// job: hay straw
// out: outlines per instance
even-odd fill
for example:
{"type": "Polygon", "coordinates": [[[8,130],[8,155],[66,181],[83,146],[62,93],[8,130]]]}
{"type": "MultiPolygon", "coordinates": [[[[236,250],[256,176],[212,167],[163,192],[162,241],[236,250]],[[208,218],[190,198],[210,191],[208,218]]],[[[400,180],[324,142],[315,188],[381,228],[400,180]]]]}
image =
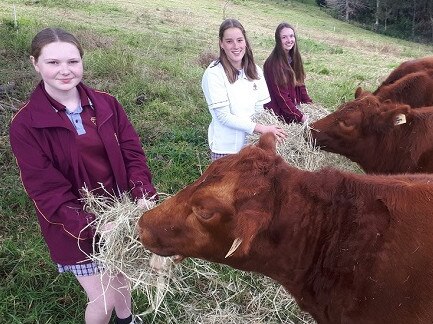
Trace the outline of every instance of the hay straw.
{"type": "Polygon", "coordinates": [[[142,315],[153,312],[157,312],[160,305],[169,289],[168,284],[172,269],[172,261],[167,258],[160,258],[164,265],[163,269],[155,269],[149,263],[152,253],[143,248],[138,239],[137,223],[143,212],[155,206],[149,202],[139,207],[126,193],[118,197],[112,195],[107,192],[105,196],[97,195],[83,187],[81,195],[85,204],[84,208],[95,215],[95,220],[89,226],[93,227],[96,234],[94,240],[95,252],[87,257],[102,266],[104,273],[113,276],[121,273],[129,280],[130,289],[146,294],[150,307],[142,315]]]}
{"type": "MultiPolygon", "coordinates": [[[[268,125],[277,125],[284,129],[288,135],[287,139],[282,142],[277,144],[277,153],[281,155],[287,163],[304,170],[313,171],[325,167],[330,166],[348,171],[357,172],[362,172],[357,164],[340,155],[327,152],[319,149],[319,147],[315,146],[310,131],[310,123],[326,116],[329,112],[321,106],[314,104],[302,104],[301,109],[308,117],[307,122],[302,124],[298,123],[293,123],[287,124],[272,112],[274,111],[267,110],[257,113],[253,116],[253,121],[268,125]]],[[[257,143],[259,138],[259,134],[254,134],[247,137],[248,143],[257,143]]]]}
{"type": "MultiPolygon", "coordinates": [[[[278,284],[266,277],[197,259],[188,259],[175,266],[169,257],[162,259],[165,264],[163,268],[158,270],[151,267],[149,263],[152,254],[144,248],[138,240],[137,223],[143,212],[154,207],[150,205],[141,208],[126,194],[119,197],[109,196],[97,196],[83,188],[83,198],[86,210],[96,215],[96,219],[92,225],[100,238],[99,242],[94,241],[99,250],[88,257],[102,265],[108,274],[123,273],[129,280],[131,289],[146,296],[150,306],[139,315],[153,317],[152,321],[168,323],[222,323],[226,324],[253,323],[315,323],[310,317],[299,310],[292,297],[278,284]],[[105,230],[108,223],[113,230],[105,230]]],[[[272,112],[267,110],[254,116],[255,120],[264,124],[278,124],[289,134],[288,139],[278,145],[277,150],[288,163],[302,169],[313,170],[330,165],[347,170],[360,170],[355,164],[344,158],[337,155],[321,151],[312,144],[312,139],[308,135],[309,124],[287,124],[278,119],[272,112]]],[[[328,114],[322,107],[314,105],[302,105],[302,110],[309,115],[309,120],[314,121],[328,114]]],[[[258,139],[257,134],[248,138],[249,143],[255,143],[258,139]]]]}

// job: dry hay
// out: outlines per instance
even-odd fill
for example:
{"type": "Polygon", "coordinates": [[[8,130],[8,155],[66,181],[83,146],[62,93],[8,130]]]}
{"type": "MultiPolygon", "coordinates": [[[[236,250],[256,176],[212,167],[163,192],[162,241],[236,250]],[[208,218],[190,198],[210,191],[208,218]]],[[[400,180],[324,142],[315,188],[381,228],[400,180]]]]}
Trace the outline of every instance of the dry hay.
{"type": "MultiPolygon", "coordinates": [[[[164,264],[163,268],[155,269],[149,263],[152,254],[143,247],[138,240],[137,223],[143,212],[155,206],[148,205],[141,208],[126,194],[119,198],[111,196],[105,197],[97,196],[83,189],[85,208],[97,216],[93,225],[100,238],[99,242],[94,242],[98,247],[98,252],[88,258],[103,264],[107,273],[112,274],[121,272],[129,279],[131,289],[146,296],[151,306],[140,315],[154,318],[157,323],[162,319],[168,323],[289,323],[315,323],[307,314],[300,312],[292,297],[278,284],[263,276],[233,269],[226,266],[195,259],[184,260],[181,264],[175,265],[169,257],[158,260],[164,264]],[[110,231],[103,230],[107,223],[115,224],[110,231]]],[[[278,124],[289,134],[288,139],[278,145],[277,150],[288,163],[305,170],[313,170],[329,165],[348,170],[357,170],[355,164],[340,156],[321,151],[313,145],[308,130],[309,124],[287,124],[278,119],[272,112],[266,110],[254,116],[255,120],[264,124],[278,124]]],[[[309,116],[309,120],[316,120],[328,114],[328,111],[317,105],[304,105],[300,108],[309,116]]],[[[249,143],[257,142],[258,136],[249,136],[249,143]]]]}
{"type": "MultiPolygon", "coordinates": [[[[262,124],[269,125],[277,125],[284,129],[288,135],[287,139],[282,142],[277,144],[277,153],[281,155],[287,163],[304,170],[313,171],[325,167],[330,166],[348,171],[357,172],[362,172],[357,164],[340,155],[323,151],[314,145],[310,130],[310,123],[326,116],[329,112],[324,108],[316,104],[303,104],[300,108],[308,117],[307,122],[302,124],[298,123],[293,123],[287,124],[271,111],[267,110],[257,113],[253,116],[253,120],[262,124]]],[[[248,143],[256,143],[259,138],[259,134],[253,134],[248,137],[248,143]]]]}
{"type": "Polygon", "coordinates": [[[153,207],[152,203],[140,206],[130,199],[129,195],[125,193],[120,198],[106,193],[106,196],[97,195],[83,187],[82,193],[85,210],[95,215],[95,220],[89,226],[93,227],[96,234],[94,238],[95,253],[88,255],[89,259],[96,262],[102,266],[106,274],[115,275],[120,272],[129,280],[130,290],[140,290],[148,296],[150,306],[146,313],[157,310],[167,291],[166,280],[170,275],[172,262],[167,258],[163,258],[164,272],[154,268],[149,265],[151,253],[142,247],[138,239],[137,223],[143,212],[153,207]]]}

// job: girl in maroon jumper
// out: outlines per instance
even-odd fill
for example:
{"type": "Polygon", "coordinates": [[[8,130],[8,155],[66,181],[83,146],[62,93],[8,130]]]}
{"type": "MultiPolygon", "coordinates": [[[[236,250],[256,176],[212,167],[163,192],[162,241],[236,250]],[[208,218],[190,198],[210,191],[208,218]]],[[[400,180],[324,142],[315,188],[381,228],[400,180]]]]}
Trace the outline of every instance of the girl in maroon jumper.
{"type": "Polygon", "coordinates": [[[42,80],[33,92],[29,100],[13,118],[10,128],[10,139],[12,150],[16,158],[25,190],[33,201],[41,230],[50,252],[50,256],[57,265],[60,272],[72,272],[86,293],[89,301],[85,311],[85,322],[93,324],[108,323],[113,309],[116,314],[116,323],[134,323],[131,312],[131,296],[126,279],[120,274],[113,278],[101,273],[97,265],[86,257],[93,252],[93,230],[89,225],[95,216],[84,211],[79,192],[85,186],[91,190],[97,189],[102,182],[106,190],[116,195],[128,190],[136,201],[156,197],[156,191],[152,183],[152,177],[139,138],[118,101],[109,94],[92,89],[82,83],[83,69],[83,50],[76,38],[62,29],[48,28],[39,32],[34,38],[31,45],[31,61],[42,80]]]}
{"type": "Polygon", "coordinates": [[[305,122],[308,118],[298,109],[300,103],[311,103],[312,101],[308,94],[304,83],[305,79],[305,73],[301,56],[297,44],[295,32],[293,27],[287,23],[280,23],[275,32],[275,46],[272,52],[264,64],[264,74],[269,91],[271,100],[265,107],[274,111],[274,113],[284,119],[286,123],[295,122],[305,122]]]}

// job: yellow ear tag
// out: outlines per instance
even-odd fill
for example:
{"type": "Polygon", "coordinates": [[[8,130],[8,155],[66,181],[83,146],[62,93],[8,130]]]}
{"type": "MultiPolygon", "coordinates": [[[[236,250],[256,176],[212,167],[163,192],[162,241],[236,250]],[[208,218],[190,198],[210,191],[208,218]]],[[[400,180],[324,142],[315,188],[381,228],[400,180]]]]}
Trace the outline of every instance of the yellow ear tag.
{"type": "Polygon", "coordinates": [[[394,125],[398,125],[405,124],[406,122],[406,116],[404,114],[400,114],[396,116],[395,120],[394,125]]]}

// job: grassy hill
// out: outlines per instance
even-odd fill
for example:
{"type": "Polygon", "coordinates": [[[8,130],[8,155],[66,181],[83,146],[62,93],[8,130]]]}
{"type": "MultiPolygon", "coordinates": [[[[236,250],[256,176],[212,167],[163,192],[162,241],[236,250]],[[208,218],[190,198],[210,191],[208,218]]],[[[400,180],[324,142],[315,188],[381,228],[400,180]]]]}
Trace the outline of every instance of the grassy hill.
{"type": "MultiPolygon", "coordinates": [[[[25,101],[37,80],[28,58],[28,48],[33,35],[43,27],[60,26],[73,32],[81,41],[85,50],[85,83],[115,95],[123,105],[140,135],[159,191],[172,194],[194,180],[209,163],[206,139],[206,132],[210,117],[200,87],[201,77],[210,57],[218,53],[218,28],[223,18],[231,17],[239,19],[246,29],[258,64],[262,65],[274,44],[274,30],[279,22],[286,21],[295,26],[307,74],[307,86],[314,101],[331,110],[335,109],[340,103],[351,99],[358,85],[373,91],[393,68],[407,59],[431,55],[432,47],[381,36],[334,19],[315,6],[294,1],[212,0],[189,1],[183,0],[20,0],[3,0],[0,9],[0,211],[0,301],[0,323],[82,323],[85,298],[72,277],[57,275],[41,238],[32,206],[22,188],[8,141],[8,122],[14,112],[25,101]]],[[[202,323],[251,323],[250,311],[254,294],[271,287],[276,296],[285,296],[285,292],[260,277],[213,265],[205,270],[213,273],[212,281],[197,277],[203,287],[239,286],[240,282],[247,283],[241,295],[236,289],[228,289],[235,298],[203,293],[202,308],[196,311],[202,323]],[[222,314],[234,313],[236,317],[205,315],[219,307],[222,314]]],[[[310,320],[299,312],[293,303],[276,304],[275,300],[270,302],[279,307],[262,309],[254,323],[305,323],[310,320]]],[[[192,317],[186,316],[186,305],[191,302],[186,294],[167,296],[172,307],[170,311],[146,318],[146,322],[188,322],[192,317]]],[[[142,310],[148,307],[145,296],[136,296],[136,308],[142,310]]]]}

